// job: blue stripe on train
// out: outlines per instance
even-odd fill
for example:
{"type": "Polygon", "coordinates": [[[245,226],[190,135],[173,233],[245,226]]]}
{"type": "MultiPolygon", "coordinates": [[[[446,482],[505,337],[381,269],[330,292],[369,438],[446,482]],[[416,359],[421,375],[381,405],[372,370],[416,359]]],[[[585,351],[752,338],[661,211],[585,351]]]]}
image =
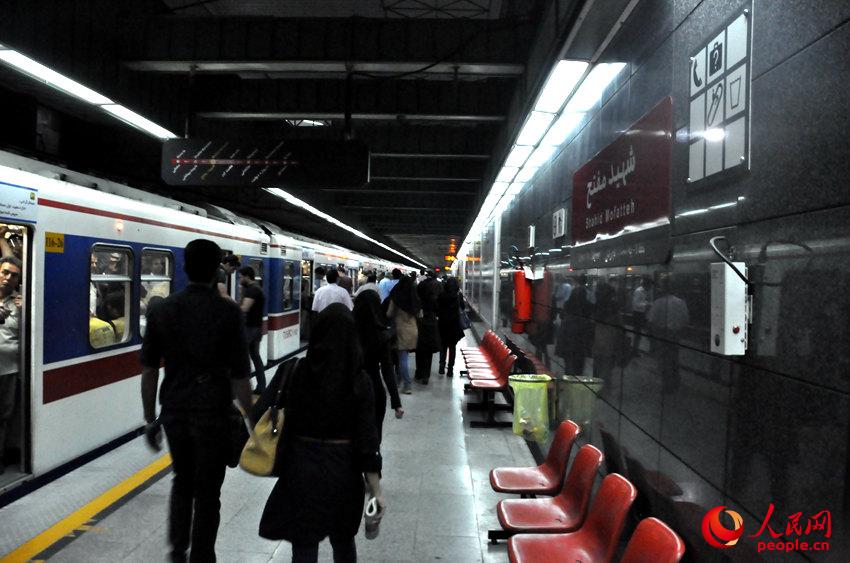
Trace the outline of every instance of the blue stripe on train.
{"type": "MultiPolygon", "coordinates": [[[[130,243],[119,240],[98,239],[84,236],[65,235],[64,253],[45,253],[43,356],[45,364],[86,356],[91,354],[141,344],[138,328],[140,289],[139,271],[141,266],[142,249],[162,249],[171,251],[174,257],[174,278],[172,284],[172,293],[184,287],[188,281],[182,268],[183,260],[183,248],[151,243],[130,243]],[[131,327],[132,335],[129,341],[111,347],[95,349],[89,344],[89,307],[90,261],[91,251],[95,243],[133,249],[133,280],[131,284],[131,327]]],[[[278,268],[279,259],[272,261],[267,258],[255,257],[264,261],[264,269],[270,269],[269,261],[277,264],[273,267],[278,268]]],[[[264,290],[269,295],[269,279],[264,281],[264,290]]],[[[270,295],[281,296],[283,290],[278,290],[270,295]]],[[[243,263],[254,257],[242,256],[243,263]]],[[[271,279],[278,280],[282,277],[279,273],[271,279]]],[[[272,308],[267,305],[265,313],[272,308]]],[[[275,308],[282,308],[280,303],[275,308]]]]}

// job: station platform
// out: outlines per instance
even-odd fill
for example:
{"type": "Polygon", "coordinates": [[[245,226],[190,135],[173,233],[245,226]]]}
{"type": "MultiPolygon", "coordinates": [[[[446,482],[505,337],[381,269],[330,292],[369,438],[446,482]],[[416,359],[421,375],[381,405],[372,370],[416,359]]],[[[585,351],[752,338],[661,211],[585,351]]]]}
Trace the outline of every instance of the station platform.
{"type": "MultiPolygon", "coordinates": [[[[487,475],[494,466],[535,464],[525,441],[507,429],[471,429],[464,410],[463,379],[437,375],[436,357],[429,385],[414,384],[413,395],[401,395],[405,415],[398,421],[389,409],[383,427],[383,482],[388,508],[376,540],[365,540],[362,523],[357,539],[358,559],[365,562],[423,562],[428,561],[507,562],[506,544],[490,545],[486,531],[499,527],[494,505],[505,496],[492,492],[487,475]]],[[[0,509],[0,561],[36,561],[77,562],[110,561],[150,562],[167,560],[167,508],[171,484],[169,456],[152,453],[139,437],[59,479],[0,509]]],[[[262,510],[276,479],[252,476],[237,468],[228,470],[222,490],[221,522],[216,549],[219,562],[253,563],[291,560],[290,544],[262,539],[256,534],[262,510]]],[[[319,561],[332,561],[330,544],[326,539],[320,546],[319,561]]]]}

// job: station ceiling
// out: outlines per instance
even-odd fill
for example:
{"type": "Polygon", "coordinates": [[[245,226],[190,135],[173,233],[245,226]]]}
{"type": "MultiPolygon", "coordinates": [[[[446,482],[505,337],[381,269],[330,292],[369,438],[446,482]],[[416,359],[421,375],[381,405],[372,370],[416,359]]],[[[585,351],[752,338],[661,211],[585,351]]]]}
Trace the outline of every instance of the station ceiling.
{"type": "MultiPolygon", "coordinates": [[[[528,68],[531,53],[544,13],[554,3],[564,21],[582,2],[534,0],[131,0],[68,0],[63,2],[4,0],[6,16],[0,24],[0,42],[19,50],[181,135],[215,138],[308,139],[358,139],[370,146],[370,182],[362,187],[325,186],[291,191],[316,207],[427,264],[442,266],[451,239],[462,240],[504,157],[506,130],[515,124],[511,113],[529,87],[528,68]]],[[[174,189],[152,181],[146,187],[189,203],[212,203],[279,224],[289,230],[320,237],[366,252],[395,257],[254,188],[207,187],[174,189]]],[[[1,84],[106,132],[116,125],[94,110],[67,100],[25,77],[4,69],[0,74],[1,84]]],[[[154,140],[133,131],[131,140],[114,143],[132,155],[108,160],[121,162],[122,170],[111,170],[109,161],[97,172],[119,174],[132,183],[136,176],[155,180],[160,164],[154,140]]]]}

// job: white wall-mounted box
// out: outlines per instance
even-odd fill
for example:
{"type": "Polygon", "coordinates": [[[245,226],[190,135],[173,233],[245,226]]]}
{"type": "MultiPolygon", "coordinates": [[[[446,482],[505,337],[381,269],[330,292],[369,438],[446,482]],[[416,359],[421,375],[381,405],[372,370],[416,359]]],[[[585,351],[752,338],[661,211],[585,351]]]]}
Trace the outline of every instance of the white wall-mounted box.
{"type": "MultiPolygon", "coordinates": [[[[747,348],[749,315],[748,310],[749,306],[746,282],[726,263],[711,263],[711,351],[717,353],[725,355],[744,355],[747,348]]],[[[747,271],[745,262],[734,262],[735,267],[746,277],[747,271]]]]}

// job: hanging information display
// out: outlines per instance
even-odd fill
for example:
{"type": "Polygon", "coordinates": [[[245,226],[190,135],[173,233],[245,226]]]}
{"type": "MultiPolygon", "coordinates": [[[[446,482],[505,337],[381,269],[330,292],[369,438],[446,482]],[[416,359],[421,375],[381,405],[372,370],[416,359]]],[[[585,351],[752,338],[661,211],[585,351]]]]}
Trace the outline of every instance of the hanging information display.
{"type": "Polygon", "coordinates": [[[312,187],[334,186],[355,187],[365,185],[369,180],[370,149],[363,143],[355,141],[296,140],[276,141],[254,141],[191,139],[172,139],[163,143],[161,174],[164,181],[171,186],[201,186],[312,187]]]}

